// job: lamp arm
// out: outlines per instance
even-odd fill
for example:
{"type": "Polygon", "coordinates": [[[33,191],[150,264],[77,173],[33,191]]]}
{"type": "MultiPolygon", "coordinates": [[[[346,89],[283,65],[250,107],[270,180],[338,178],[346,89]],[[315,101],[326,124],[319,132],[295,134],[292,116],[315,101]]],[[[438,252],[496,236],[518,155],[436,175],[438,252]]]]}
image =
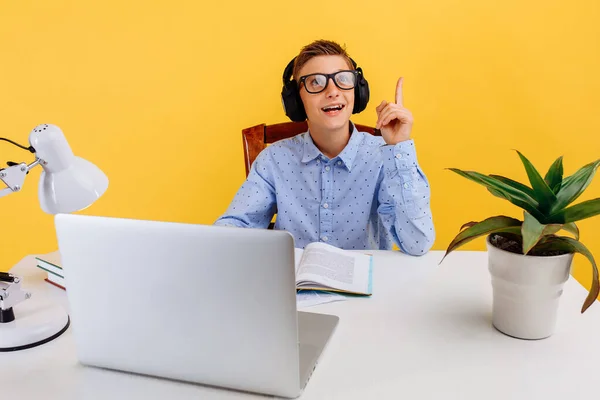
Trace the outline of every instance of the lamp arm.
{"type": "Polygon", "coordinates": [[[0,179],[7,187],[0,190],[0,198],[14,192],[17,192],[21,190],[27,173],[34,167],[43,162],[41,159],[37,158],[34,162],[27,164],[23,162],[19,164],[12,165],[6,168],[0,170],[0,179]]]}
{"type": "MultiPolygon", "coordinates": [[[[14,320],[14,314],[11,307],[31,297],[31,293],[22,290],[20,279],[14,275],[0,272],[0,323],[7,323],[14,320]]],[[[25,180],[27,173],[33,168],[44,161],[36,157],[36,160],[29,164],[23,163],[17,164],[13,164],[6,168],[0,170],[0,179],[7,187],[0,190],[0,198],[14,192],[20,191],[25,180]]]]}
{"type": "MultiPolygon", "coordinates": [[[[3,311],[9,310],[16,305],[25,300],[31,298],[31,293],[23,290],[21,287],[21,280],[20,278],[9,273],[0,272],[0,312],[3,311]]],[[[0,321],[1,322],[11,322],[9,321],[0,321]]]]}

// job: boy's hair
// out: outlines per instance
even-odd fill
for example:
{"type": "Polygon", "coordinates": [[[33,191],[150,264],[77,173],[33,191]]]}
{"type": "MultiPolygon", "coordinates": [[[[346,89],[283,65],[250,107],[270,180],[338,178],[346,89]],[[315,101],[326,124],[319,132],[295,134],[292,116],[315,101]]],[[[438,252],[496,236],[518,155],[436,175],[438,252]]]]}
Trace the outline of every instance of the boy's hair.
{"type": "Polygon", "coordinates": [[[301,68],[313,57],[325,55],[338,55],[343,57],[351,70],[355,69],[351,60],[344,47],[335,42],[327,40],[317,40],[303,47],[294,62],[293,74],[293,78],[297,80],[300,76],[298,75],[301,68]]]}

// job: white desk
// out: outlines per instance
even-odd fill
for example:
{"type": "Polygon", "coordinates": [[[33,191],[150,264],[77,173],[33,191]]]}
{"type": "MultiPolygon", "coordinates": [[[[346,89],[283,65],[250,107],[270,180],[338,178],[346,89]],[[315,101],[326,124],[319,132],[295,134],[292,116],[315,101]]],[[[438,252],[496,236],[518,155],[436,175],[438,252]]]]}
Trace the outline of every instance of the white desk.
{"type": "MultiPolygon", "coordinates": [[[[598,397],[600,370],[600,304],[595,304],[582,316],[579,311],[586,292],[573,278],[567,282],[561,303],[558,327],[554,336],[540,341],[525,341],[504,336],[490,325],[491,295],[486,252],[455,252],[438,267],[443,252],[431,252],[420,259],[389,252],[375,252],[374,293],[371,298],[352,298],[346,301],[315,306],[306,310],[340,315],[340,323],[301,399],[462,399],[561,399],[590,399],[598,397]]],[[[149,400],[154,399],[248,399],[265,397],[132,374],[81,366],[76,359],[73,339],[70,329],[61,337],[40,347],[13,353],[0,353],[0,397],[8,399],[80,400],[103,399],[149,400]]],[[[27,257],[11,271],[24,276],[38,299],[48,295],[66,303],[65,293],[42,281],[43,273],[34,267],[33,257],[27,257]]]]}

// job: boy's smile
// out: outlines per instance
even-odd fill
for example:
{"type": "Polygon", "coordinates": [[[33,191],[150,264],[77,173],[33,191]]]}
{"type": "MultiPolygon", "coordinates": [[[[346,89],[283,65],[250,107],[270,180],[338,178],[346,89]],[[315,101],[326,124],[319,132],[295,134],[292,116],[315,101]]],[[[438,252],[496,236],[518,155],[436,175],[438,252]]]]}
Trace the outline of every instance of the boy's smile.
{"type": "Polygon", "coordinates": [[[333,103],[323,108],[322,109],[322,110],[326,115],[331,116],[335,116],[341,113],[344,107],[345,109],[345,104],[339,103],[333,103]]]}

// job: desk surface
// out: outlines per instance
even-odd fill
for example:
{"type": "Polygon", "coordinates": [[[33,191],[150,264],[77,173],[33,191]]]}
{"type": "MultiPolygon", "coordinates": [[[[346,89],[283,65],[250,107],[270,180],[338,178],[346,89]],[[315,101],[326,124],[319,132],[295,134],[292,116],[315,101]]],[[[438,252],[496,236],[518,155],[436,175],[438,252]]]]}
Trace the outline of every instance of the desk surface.
{"type": "MultiPolygon", "coordinates": [[[[598,397],[600,369],[596,361],[600,358],[600,304],[595,304],[582,316],[579,311],[587,292],[572,278],[567,282],[560,306],[557,330],[553,337],[538,341],[525,341],[505,336],[491,326],[491,290],[486,253],[461,251],[450,254],[441,266],[437,266],[443,252],[433,251],[419,258],[392,252],[375,252],[374,275],[374,295],[370,298],[350,298],[346,301],[311,307],[305,310],[339,315],[340,323],[301,399],[487,399],[581,399],[598,397]]],[[[0,394],[7,399],[83,400],[100,399],[249,399],[266,397],[84,366],[77,362],[71,329],[57,339],[37,348],[0,355],[0,394]]],[[[64,292],[42,281],[43,273],[36,268],[34,259],[29,255],[11,270],[21,275],[38,300],[50,297],[67,304],[64,292]]]]}

